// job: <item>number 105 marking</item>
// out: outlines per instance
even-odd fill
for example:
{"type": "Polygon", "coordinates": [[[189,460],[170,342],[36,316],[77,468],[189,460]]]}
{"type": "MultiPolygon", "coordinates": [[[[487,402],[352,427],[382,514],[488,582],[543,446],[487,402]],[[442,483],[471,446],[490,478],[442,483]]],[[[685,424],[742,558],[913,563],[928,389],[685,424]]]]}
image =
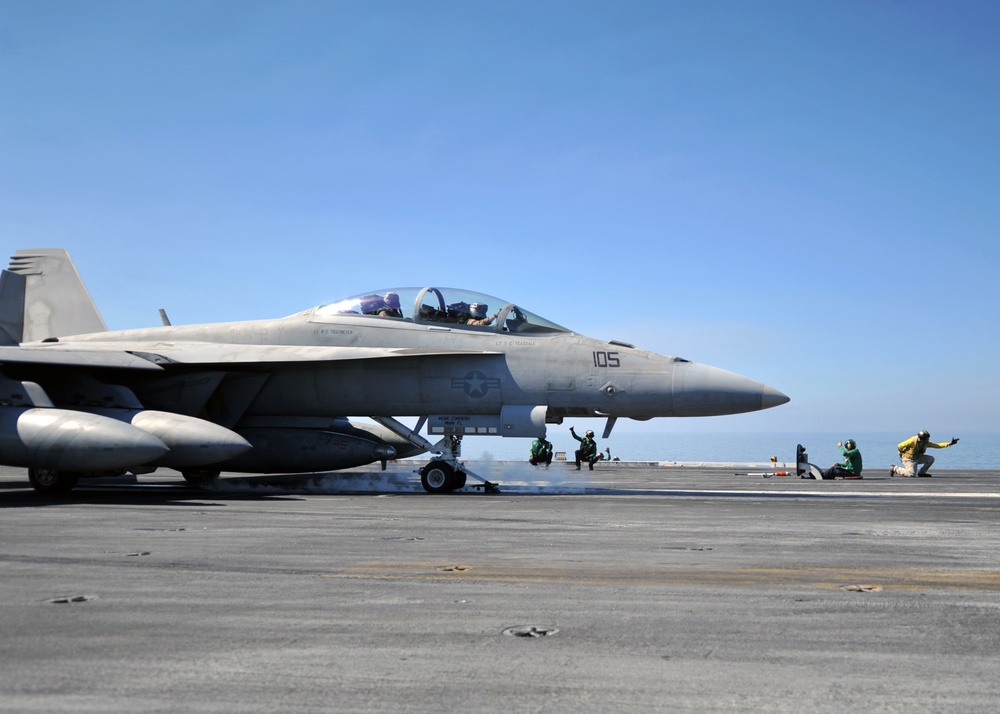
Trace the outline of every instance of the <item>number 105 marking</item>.
{"type": "Polygon", "coordinates": [[[613,352],[593,351],[593,361],[595,367],[608,368],[615,368],[620,367],[620,360],[618,352],[613,352]]]}

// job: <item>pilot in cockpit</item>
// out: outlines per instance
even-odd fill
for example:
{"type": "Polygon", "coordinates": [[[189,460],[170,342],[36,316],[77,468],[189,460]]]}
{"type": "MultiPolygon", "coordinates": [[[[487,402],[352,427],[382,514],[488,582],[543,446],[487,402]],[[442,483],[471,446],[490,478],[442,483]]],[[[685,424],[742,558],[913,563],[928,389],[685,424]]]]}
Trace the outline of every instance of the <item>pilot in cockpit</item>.
{"type": "Polygon", "coordinates": [[[493,323],[497,316],[496,314],[487,318],[488,305],[481,303],[473,303],[469,309],[472,316],[464,322],[466,325],[475,326],[487,326],[493,323]]]}
{"type": "Polygon", "coordinates": [[[384,305],[377,310],[376,314],[380,316],[402,318],[402,313],[400,307],[400,302],[398,294],[394,292],[387,292],[383,299],[384,305]]]}

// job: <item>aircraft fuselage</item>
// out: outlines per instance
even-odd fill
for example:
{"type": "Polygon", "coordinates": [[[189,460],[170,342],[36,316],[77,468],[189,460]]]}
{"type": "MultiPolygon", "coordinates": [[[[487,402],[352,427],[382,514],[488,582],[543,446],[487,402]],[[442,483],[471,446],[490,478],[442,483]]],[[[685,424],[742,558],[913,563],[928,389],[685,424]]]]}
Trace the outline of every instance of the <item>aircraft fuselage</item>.
{"type": "MultiPolygon", "coordinates": [[[[246,415],[321,416],[418,416],[433,413],[496,414],[503,405],[546,405],[550,422],[567,416],[607,416],[635,418],[709,416],[759,410],[788,400],[763,384],[724,370],[570,332],[518,335],[357,315],[324,318],[322,322],[302,313],[282,319],[130,330],[71,337],[58,346],[84,347],[88,343],[137,351],[151,351],[188,343],[225,343],[229,348],[226,369],[240,369],[242,346],[281,346],[389,348],[399,355],[387,360],[366,359],[268,364],[269,377],[247,409],[246,415]]],[[[260,370],[260,363],[246,362],[246,370],[260,370]]]]}

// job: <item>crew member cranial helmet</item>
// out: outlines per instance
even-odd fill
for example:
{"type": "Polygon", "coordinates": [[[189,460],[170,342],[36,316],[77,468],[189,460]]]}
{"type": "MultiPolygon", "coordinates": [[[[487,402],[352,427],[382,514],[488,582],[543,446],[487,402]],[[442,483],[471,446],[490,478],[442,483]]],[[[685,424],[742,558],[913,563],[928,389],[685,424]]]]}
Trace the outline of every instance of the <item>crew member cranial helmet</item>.
{"type": "Polygon", "coordinates": [[[850,450],[856,448],[856,442],[852,439],[847,439],[844,443],[846,448],[850,450]]]}
{"type": "Polygon", "coordinates": [[[586,432],[586,436],[591,438],[594,437],[594,433],[593,430],[589,430],[589,428],[586,432]]]}
{"type": "Polygon", "coordinates": [[[924,430],[920,430],[917,435],[919,440],[924,441],[929,440],[930,435],[928,431],[924,430]]]}
{"type": "Polygon", "coordinates": [[[384,297],[384,301],[389,308],[395,309],[399,309],[400,305],[399,297],[397,293],[393,292],[388,292],[384,297]]]}
{"type": "Polygon", "coordinates": [[[475,303],[470,306],[471,313],[474,317],[479,318],[485,318],[488,310],[488,305],[480,303],[475,303]]]}

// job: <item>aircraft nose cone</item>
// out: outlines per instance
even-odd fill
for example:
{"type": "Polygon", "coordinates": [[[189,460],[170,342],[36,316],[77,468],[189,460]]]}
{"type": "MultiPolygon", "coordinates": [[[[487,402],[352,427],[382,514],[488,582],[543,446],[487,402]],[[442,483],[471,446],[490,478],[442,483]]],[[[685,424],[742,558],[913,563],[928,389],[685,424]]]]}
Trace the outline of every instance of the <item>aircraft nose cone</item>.
{"type": "Polygon", "coordinates": [[[674,410],[676,416],[709,416],[750,412],[777,406],[790,401],[786,395],[764,384],[732,372],[696,363],[687,363],[675,372],[673,387],[674,410]]]}
{"type": "Polygon", "coordinates": [[[763,385],[761,392],[761,409],[766,409],[782,405],[789,402],[790,398],[783,393],[767,385],[763,385]]]}

